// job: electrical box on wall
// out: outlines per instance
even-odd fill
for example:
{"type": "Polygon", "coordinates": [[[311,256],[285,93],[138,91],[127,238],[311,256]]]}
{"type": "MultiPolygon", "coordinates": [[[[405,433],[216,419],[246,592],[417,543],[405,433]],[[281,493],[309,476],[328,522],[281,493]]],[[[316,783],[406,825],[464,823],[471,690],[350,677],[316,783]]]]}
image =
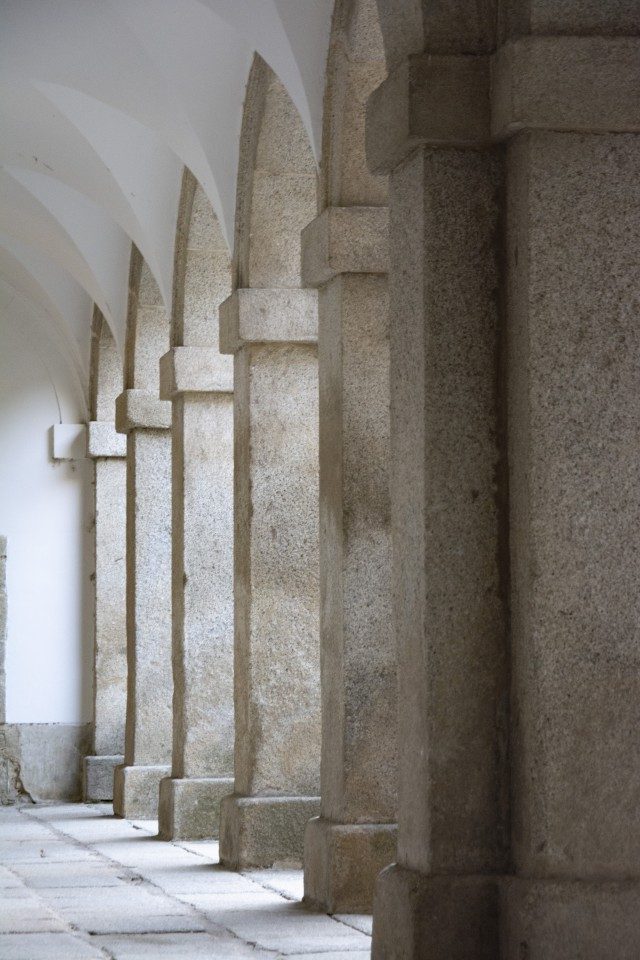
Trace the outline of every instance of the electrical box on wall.
{"type": "Polygon", "coordinates": [[[86,429],[85,424],[55,424],[50,428],[51,446],[51,457],[53,461],[74,460],[84,459],[86,453],[86,429]]]}

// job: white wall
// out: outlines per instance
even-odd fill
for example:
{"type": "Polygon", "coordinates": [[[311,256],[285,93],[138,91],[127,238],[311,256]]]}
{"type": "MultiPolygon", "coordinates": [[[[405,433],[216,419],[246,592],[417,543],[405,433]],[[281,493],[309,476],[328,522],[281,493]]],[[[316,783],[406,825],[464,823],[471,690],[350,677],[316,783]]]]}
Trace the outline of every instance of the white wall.
{"type": "Polygon", "coordinates": [[[92,637],[89,522],[91,493],[89,461],[53,463],[49,455],[49,428],[60,420],[59,405],[65,423],[85,420],[69,375],[51,345],[39,342],[26,322],[0,314],[0,532],[8,537],[7,581],[8,593],[8,637],[6,657],[6,723],[80,722],[90,720],[92,637]]]}

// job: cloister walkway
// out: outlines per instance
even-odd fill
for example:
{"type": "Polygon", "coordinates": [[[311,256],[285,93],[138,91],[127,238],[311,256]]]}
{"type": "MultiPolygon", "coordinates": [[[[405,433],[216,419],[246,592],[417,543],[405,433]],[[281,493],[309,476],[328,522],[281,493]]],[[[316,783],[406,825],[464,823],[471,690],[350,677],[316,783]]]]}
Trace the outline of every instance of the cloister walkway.
{"type": "Polygon", "coordinates": [[[255,960],[364,960],[370,956],[370,916],[329,916],[309,911],[302,904],[302,873],[288,868],[233,873],[219,866],[217,842],[169,843],[157,840],[155,821],[126,821],[113,818],[110,804],[0,807],[0,960],[235,960],[240,957],[255,960]]]}

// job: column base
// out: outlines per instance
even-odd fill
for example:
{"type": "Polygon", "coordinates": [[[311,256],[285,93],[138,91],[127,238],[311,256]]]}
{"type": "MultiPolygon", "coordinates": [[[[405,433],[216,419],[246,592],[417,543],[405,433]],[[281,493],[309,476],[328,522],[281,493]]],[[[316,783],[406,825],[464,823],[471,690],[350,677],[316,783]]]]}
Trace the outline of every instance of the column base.
{"type": "Polygon", "coordinates": [[[556,960],[600,960],[604,957],[620,960],[635,960],[640,954],[640,880],[576,880],[516,878],[505,878],[501,899],[501,956],[508,960],[552,958],[556,960]]]}
{"type": "Polygon", "coordinates": [[[221,805],[220,836],[220,862],[234,870],[250,867],[268,867],[285,862],[290,865],[302,865],[305,828],[308,820],[319,815],[320,797],[248,797],[235,794],[224,798],[221,805]]]}
{"type": "Polygon", "coordinates": [[[93,755],[84,757],[83,764],[83,801],[112,801],[114,792],[114,776],[115,768],[123,763],[124,757],[120,755],[106,755],[98,756],[93,755]]]}
{"type": "Polygon", "coordinates": [[[304,849],[304,900],[328,913],[370,913],[373,905],[375,884],[379,873],[394,860],[396,855],[397,824],[341,824],[319,817],[309,821],[306,826],[304,849]]]}
{"type": "Polygon", "coordinates": [[[170,773],[170,766],[128,766],[124,764],[116,768],[114,776],[114,791],[113,806],[115,815],[126,819],[156,819],[158,814],[160,781],[170,773]]]}
{"type": "MultiPolygon", "coordinates": [[[[495,960],[500,956],[498,927],[500,878],[495,876],[430,876],[393,864],[380,874],[375,888],[372,960],[495,960]]],[[[525,954],[504,954],[503,960],[520,960],[525,954]]],[[[558,955],[551,952],[544,955],[544,960],[559,960],[558,955]]],[[[542,960],[544,954],[536,954],[536,960],[542,960]]],[[[528,960],[534,960],[534,955],[526,954],[528,960]]]]}
{"type": "Polygon", "coordinates": [[[234,782],[233,778],[186,778],[176,779],[169,777],[161,780],[159,790],[159,837],[165,840],[197,840],[219,837],[220,805],[223,798],[233,792],[234,782]]]}

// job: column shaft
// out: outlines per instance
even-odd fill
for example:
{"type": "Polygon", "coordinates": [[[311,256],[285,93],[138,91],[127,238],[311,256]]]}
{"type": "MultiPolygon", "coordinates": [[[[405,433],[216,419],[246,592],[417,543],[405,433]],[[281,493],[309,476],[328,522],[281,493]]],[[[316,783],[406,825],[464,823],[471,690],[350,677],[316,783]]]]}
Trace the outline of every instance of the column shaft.
{"type": "Polygon", "coordinates": [[[371,910],[376,875],[395,858],[397,785],[397,657],[391,605],[391,529],[389,479],[389,337],[387,268],[388,216],[386,208],[329,208],[303,232],[303,278],[319,288],[320,454],[320,542],[322,717],[321,816],[308,823],[305,840],[305,897],[330,912],[371,910]]]}
{"type": "Polygon", "coordinates": [[[231,358],[220,357],[216,348],[178,347],[161,359],[161,393],[173,401],[173,558],[173,753],[171,777],[162,780],[160,792],[160,835],[167,839],[208,837],[218,835],[220,799],[233,792],[234,709],[233,702],[233,406],[231,358]]]}
{"type": "Polygon", "coordinates": [[[95,626],[93,755],[84,759],[84,795],[86,800],[110,800],[113,796],[113,779],[115,767],[123,762],[125,731],[127,675],[126,646],[126,473],[125,440],[116,434],[113,423],[89,423],[89,455],[94,459],[95,563],[95,626]],[[108,443],[95,443],[106,438],[108,443]]]}
{"type": "Polygon", "coordinates": [[[118,400],[116,409],[118,429],[127,433],[127,649],[128,669],[127,714],[124,765],[117,768],[114,785],[114,810],[120,817],[153,817],[157,816],[159,780],[170,771],[172,732],[171,614],[171,435],[166,422],[168,412],[160,400],[135,396],[143,391],[126,391],[118,400]],[[135,417],[130,415],[133,402],[142,399],[146,405],[135,417]],[[129,412],[123,409],[128,402],[129,412]]]}
{"type": "Polygon", "coordinates": [[[508,675],[500,556],[504,550],[500,513],[497,385],[499,354],[496,235],[502,163],[492,152],[421,148],[393,170],[390,182],[390,235],[392,503],[394,547],[394,610],[398,641],[400,722],[399,835],[397,864],[380,875],[376,894],[373,955],[377,960],[402,957],[495,960],[498,940],[497,913],[498,884],[492,875],[504,868],[507,852],[507,733],[508,675]]]}
{"type": "MultiPolygon", "coordinates": [[[[318,503],[318,389],[317,348],[313,342],[292,342],[286,330],[281,330],[282,342],[274,342],[273,329],[254,332],[256,342],[235,343],[234,406],[235,456],[235,795],[222,802],[221,859],[233,865],[265,865],[279,860],[302,859],[302,842],[305,822],[318,811],[320,732],[319,670],[318,503]]],[[[312,307],[313,337],[316,329],[315,298],[302,291],[246,291],[239,292],[268,302],[268,318],[286,321],[286,302],[292,301],[295,313],[302,306],[305,317],[312,307]]],[[[245,299],[234,295],[221,309],[221,320],[238,302],[242,308],[245,299]]],[[[259,323],[267,313],[252,309],[251,317],[259,323]]]]}
{"type": "Polygon", "coordinates": [[[504,889],[504,956],[515,956],[518,943],[527,942],[531,957],[633,957],[640,952],[639,804],[640,798],[640,676],[637,641],[640,601],[636,584],[640,494],[636,447],[640,397],[637,252],[640,242],[639,135],[592,135],[541,131],[521,134],[511,141],[508,153],[509,381],[511,496],[513,695],[513,859],[516,877],[504,889]]]}

